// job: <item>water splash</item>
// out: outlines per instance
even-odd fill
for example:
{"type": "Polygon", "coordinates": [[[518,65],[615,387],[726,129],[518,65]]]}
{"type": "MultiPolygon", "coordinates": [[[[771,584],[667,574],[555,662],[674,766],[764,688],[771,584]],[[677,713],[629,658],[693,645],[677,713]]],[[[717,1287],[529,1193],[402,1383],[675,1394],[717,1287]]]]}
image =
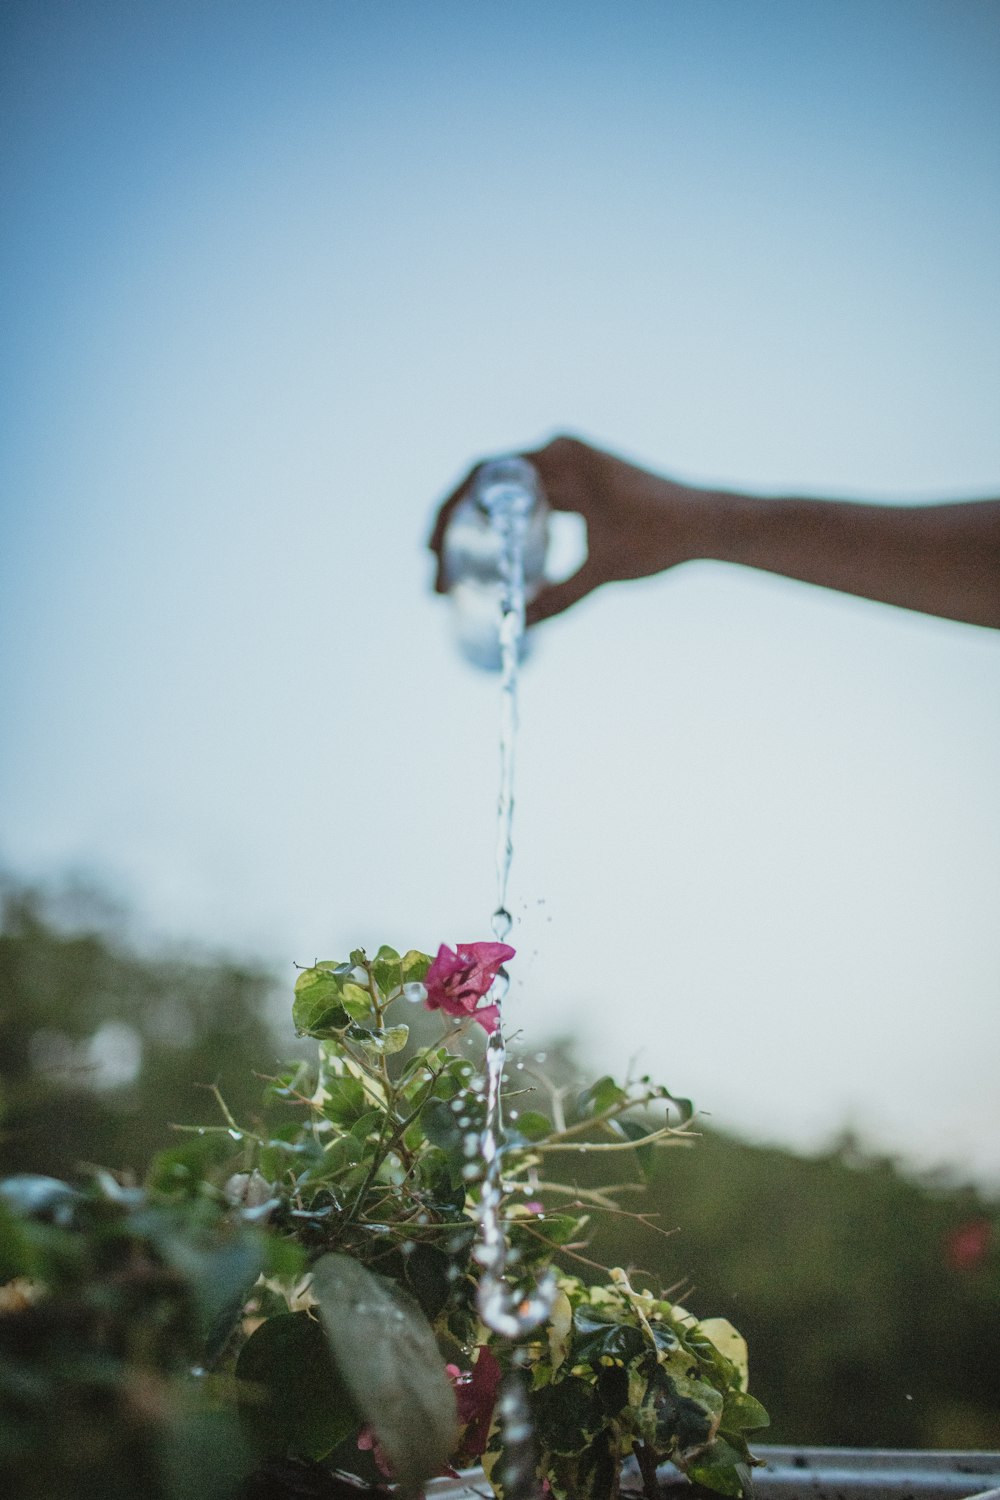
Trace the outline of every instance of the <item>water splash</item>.
{"type": "MultiPolygon", "coordinates": [[[[496,855],[497,905],[492,918],[492,929],[497,941],[506,941],[513,923],[507,904],[507,890],[513,850],[514,770],[518,721],[517,702],[518,673],[525,627],[524,547],[535,496],[523,485],[509,483],[492,486],[481,498],[501,541],[500,568],[503,586],[499,635],[501,658],[500,761],[496,855]]],[[[485,1166],[477,1211],[478,1227],[474,1256],[483,1269],[478,1291],[478,1310],[484,1325],[512,1340],[533,1330],[549,1316],[558,1290],[551,1272],[527,1288],[514,1286],[507,1275],[511,1258],[501,1219],[503,1125],[501,1087],[507,1054],[501,1025],[490,1035],[486,1055],[486,1111],[478,1152],[485,1166]]],[[[501,1008],[509,987],[508,971],[501,967],[487,999],[501,1008]]]]}

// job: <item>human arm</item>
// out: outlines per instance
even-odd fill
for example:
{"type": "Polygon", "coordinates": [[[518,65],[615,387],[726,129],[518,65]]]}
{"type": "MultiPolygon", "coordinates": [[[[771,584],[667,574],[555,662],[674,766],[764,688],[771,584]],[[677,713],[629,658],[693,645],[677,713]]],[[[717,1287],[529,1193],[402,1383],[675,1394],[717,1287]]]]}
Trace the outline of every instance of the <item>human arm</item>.
{"type": "MultiPolygon", "coordinates": [[[[528,608],[529,625],[561,612],[604,583],[653,575],[679,563],[700,558],[736,563],[890,604],[970,623],[1000,628],[1000,500],[902,506],[815,499],[769,498],[683,485],[572,438],[559,437],[527,457],[535,464],[552,508],[583,514],[588,530],[588,556],[578,572],[564,582],[546,587],[528,608]]],[[[467,480],[441,508],[430,544],[438,555],[448,515],[467,485],[467,480]]],[[[439,566],[436,588],[444,590],[439,566]]]]}

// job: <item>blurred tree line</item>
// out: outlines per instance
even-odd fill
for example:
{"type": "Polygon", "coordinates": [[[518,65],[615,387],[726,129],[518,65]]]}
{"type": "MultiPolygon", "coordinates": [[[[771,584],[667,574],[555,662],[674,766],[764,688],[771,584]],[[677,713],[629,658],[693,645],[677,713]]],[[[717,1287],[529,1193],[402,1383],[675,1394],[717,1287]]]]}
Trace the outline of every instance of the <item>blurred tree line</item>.
{"type": "MultiPolygon", "coordinates": [[[[847,1137],[825,1155],[809,1158],[741,1141],[712,1130],[692,1146],[657,1154],[646,1194],[634,1204],[657,1228],[630,1217],[593,1215],[594,1239],[584,1254],[599,1264],[644,1268],[654,1289],[667,1289],[700,1316],[728,1316],[749,1340],[754,1391],[773,1415],[768,1441],[870,1447],[1000,1447],[1000,1246],[998,1205],[966,1185],[913,1179],[847,1137]]],[[[74,1179],[92,1163],[140,1174],[155,1151],[170,1143],[169,1125],[206,1123],[219,1118],[207,1086],[217,1083],[237,1118],[252,1119],[259,1108],[263,1075],[296,1049],[289,1022],[291,989],[262,968],[186,953],[144,953],[126,937],[122,917],[86,891],[38,892],[6,880],[0,888],[0,1176],[27,1171],[74,1179]]],[[[561,1158],[562,1178],[588,1187],[620,1178],[620,1158],[592,1155],[561,1158]]]]}

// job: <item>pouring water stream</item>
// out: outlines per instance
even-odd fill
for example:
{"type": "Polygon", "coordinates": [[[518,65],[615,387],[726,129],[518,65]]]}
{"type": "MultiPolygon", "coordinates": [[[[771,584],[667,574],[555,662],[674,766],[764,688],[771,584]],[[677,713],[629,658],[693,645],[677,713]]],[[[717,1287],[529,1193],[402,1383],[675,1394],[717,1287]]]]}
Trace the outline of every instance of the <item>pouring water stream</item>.
{"type": "MultiPolygon", "coordinates": [[[[507,1276],[511,1258],[501,1219],[503,1126],[501,1088],[506,1056],[502,1025],[502,1005],[510,984],[506,970],[501,967],[488,998],[500,1008],[500,1023],[489,1038],[486,1054],[486,1115],[479,1146],[485,1169],[477,1212],[477,1238],[473,1254],[483,1269],[478,1292],[478,1310],[484,1325],[512,1340],[533,1330],[549,1316],[557,1292],[551,1272],[529,1288],[517,1288],[507,1276]]],[[[500,572],[503,585],[499,626],[501,673],[500,742],[500,779],[496,851],[497,905],[491,920],[496,940],[506,941],[513,923],[507,904],[507,889],[513,849],[512,833],[518,674],[525,623],[524,549],[533,497],[524,487],[509,483],[488,490],[483,501],[500,541],[500,572]]]]}

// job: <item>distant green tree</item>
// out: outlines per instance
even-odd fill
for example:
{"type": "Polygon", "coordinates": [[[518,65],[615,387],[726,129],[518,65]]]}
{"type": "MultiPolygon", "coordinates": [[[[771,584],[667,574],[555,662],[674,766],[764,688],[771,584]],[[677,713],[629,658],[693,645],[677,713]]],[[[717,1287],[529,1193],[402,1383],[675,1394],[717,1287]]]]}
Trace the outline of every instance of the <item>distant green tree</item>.
{"type": "MultiPolygon", "coordinates": [[[[587,1253],[599,1262],[643,1266],[665,1288],[680,1283],[676,1296],[696,1313],[702,1308],[733,1319],[750,1344],[754,1390],[773,1416],[768,1441],[867,1447],[994,1448],[1000,1446],[1000,1218],[997,1205],[968,1187],[910,1178],[891,1161],[867,1153],[849,1136],[823,1156],[807,1157],[744,1142],[710,1129],[694,1147],[657,1157],[647,1202],[670,1239],[634,1221],[601,1219],[587,1253]]],[[[581,1185],[610,1179],[610,1173],[592,1156],[578,1161],[581,1185]]]]}
{"type": "Polygon", "coordinates": [[[253,1114],[262,1090],[254,1072],[266,1072],[293,1047],[287,1003],[277,1007],[275,977],[260,967],[186,953],[142,955],[124,935],[122,917],[91,891],[43,892],[6,880],[0,883],[0,1176],[28,1170],[73,1180],[87,1163],[140,1173],[168,1137],[169,1125],[201,1122],[213,1112],[203,1086],[219,1083],[229,1100],[245,1114],[253,1114]]]}

